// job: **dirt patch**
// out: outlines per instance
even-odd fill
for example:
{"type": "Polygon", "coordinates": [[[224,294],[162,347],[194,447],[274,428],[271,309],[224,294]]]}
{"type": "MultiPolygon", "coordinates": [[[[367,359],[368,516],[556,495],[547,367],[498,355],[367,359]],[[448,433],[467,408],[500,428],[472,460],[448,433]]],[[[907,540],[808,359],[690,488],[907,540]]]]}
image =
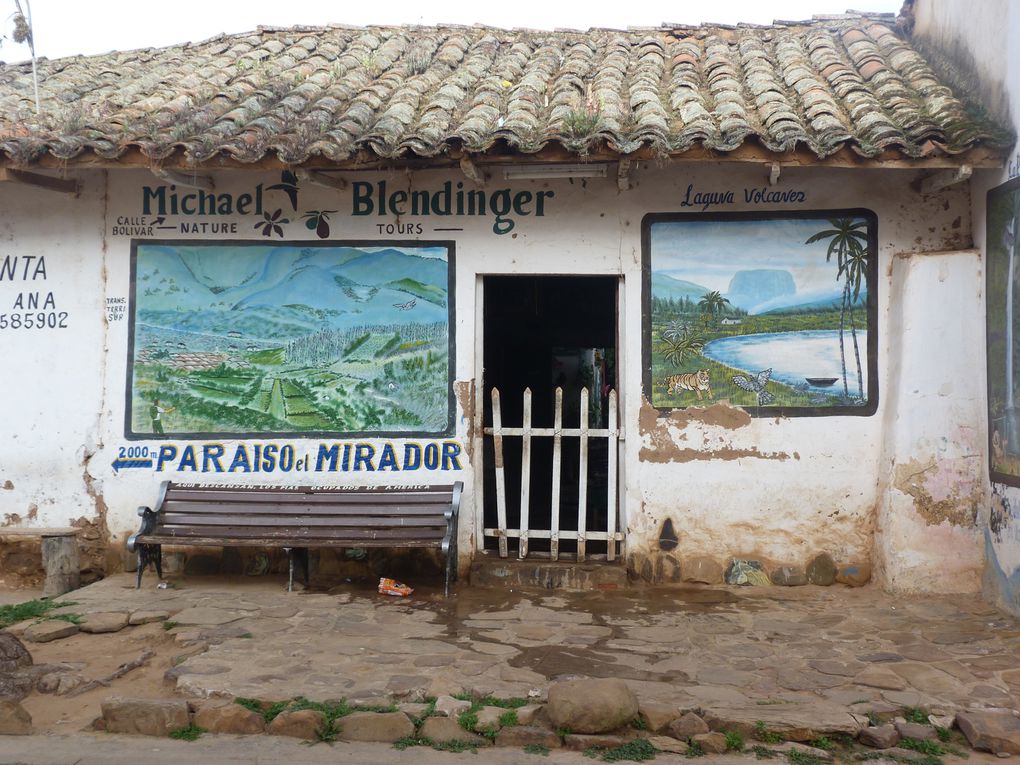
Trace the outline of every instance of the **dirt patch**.
{"type": "Polygon", "coordinates": [[[44,694],[34,691],[21,703],[32,716],[35,733],[71,733],[90,726],[101,714],[100,705],[104,699],[116,695],[137,698],[174,698],[173,688],[164,685],[163,675],[171,666],[172,659],[183,650],[163,628],[161,622],[127,628],[117,633],[95,634],[79,633],[68,638],[47,643],[26,643],[36,665],[66,662],[77,662],[78,669],[72,670],[87,680],[98,680],[110,676],[119,666],[136,658],[147,649],[156,654],[144,665],[111,682],[109,686],[101,686],[77,696],[44,694]]]}
{"type": "Polygon", "coordinates": [[[924,520],[926,525],[939,525],[944,522],[961,527],[971,527],[976,524],[978,511],[982,498],[981,488],[974,481],[960,480],[953,482],[954,465],[942,465],[932,456],[926,461],[915,460],[895,466],[894,487],[913,498],[914,509],[924,520]],[[939,498],[932,495],[937,489],[939,498]]]}
{"type": "Polygon", "coordinates": [[[466,439],[465,450],[470,460],[473,447],[475,413],[475,392],[474,379],[467,381],[455,381],[454,388],[456,397],[463,416],[467,421],[466,439]]]}

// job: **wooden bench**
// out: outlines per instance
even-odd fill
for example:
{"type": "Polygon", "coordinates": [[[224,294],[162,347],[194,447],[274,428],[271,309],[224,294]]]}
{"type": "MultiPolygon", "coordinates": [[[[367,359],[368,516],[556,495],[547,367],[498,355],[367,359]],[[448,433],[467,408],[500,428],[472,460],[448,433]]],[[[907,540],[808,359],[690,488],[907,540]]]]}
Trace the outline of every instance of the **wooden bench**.
{"type": "Polygon", "coordinates": [[[230,547],[234,546],[283,548],[289,555],[288,592],[293,589],[295,562],[301,566],[305,584],[309,584],[308,549],[312,547],[344,547],[439,548],[446,557],[446,595],[456,574],[457,548],[457,522],[463,484],[408,488],[390,487],[357,489],[200,486],[163,481],[155,508],[138,507],[142,528],[128,539],[127,548],[138,555],[136,588],[140,588],[142,573],[151,562],[162,580],[161,545],[230,547]]]}

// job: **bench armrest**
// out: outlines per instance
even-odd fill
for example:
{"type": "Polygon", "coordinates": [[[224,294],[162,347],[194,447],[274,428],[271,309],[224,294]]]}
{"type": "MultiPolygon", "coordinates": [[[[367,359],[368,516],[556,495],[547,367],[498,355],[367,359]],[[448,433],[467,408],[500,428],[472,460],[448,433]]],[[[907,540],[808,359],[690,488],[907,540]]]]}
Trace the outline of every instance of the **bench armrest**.
{"type": "Polygon", "coordinates": [[[146,506],[140,506],[136,512],[142,519],[141,526],[138,532],[130,536],[127,541],[126,545],[128,552],[133,553],[137,551],[137,536],[148,534],[153,531],[155,525],[157,513],[146,506]]]}

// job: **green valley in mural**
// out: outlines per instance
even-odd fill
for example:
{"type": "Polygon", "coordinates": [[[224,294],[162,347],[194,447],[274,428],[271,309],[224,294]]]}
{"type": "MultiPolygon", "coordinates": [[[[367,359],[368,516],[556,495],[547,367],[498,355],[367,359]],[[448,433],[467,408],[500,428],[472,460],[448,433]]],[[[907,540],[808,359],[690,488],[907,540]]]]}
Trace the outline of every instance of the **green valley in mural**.
{"type": "Polygon", "coordinates": [[[127,435],[136,437],[322,433],[426,435],[448,433],[451,421],[451,302],[453,244],[353,242],[265,244],[258,242],[207,243],[177,242],[135,242],[132,257],[131,345],[127,397],[127,435]]]}
{"type": "Polygon", "coordinates": [[[873,295],[875,259],[875,222],[870,211],[853,210],[798,214],[654,214],[645,217],[643,234],[645,291],[645,389],[647,398],[659,409],[707,406],[722,400],[762,415],[872,414],[877,404],[875,364],[876,340],[873,295]]]}

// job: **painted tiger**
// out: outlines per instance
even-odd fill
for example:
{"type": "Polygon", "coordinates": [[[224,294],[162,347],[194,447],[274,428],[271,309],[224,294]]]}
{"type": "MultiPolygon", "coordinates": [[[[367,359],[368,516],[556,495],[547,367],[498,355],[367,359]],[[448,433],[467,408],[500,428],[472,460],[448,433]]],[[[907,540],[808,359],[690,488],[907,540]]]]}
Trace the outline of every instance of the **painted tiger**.
{"type": "Polygon", "coordinates": [[[710,378],[709,369],[700,369],[693,373],[677,374],[666,378],[664,382],[667,387],[667,393],[671,396],[676,394],[683,390],[695,392],[699,401],[702,400],[702,390],[711,398],[710,378]]]}

